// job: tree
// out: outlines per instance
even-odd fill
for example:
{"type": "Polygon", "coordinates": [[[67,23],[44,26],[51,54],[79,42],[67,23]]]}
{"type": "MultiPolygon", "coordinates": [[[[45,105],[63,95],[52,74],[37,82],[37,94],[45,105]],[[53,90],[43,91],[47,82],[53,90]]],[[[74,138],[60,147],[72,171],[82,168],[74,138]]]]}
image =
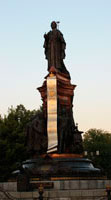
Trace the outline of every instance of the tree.
{"type": "Polygon", "coordinates": [[[94,163],[96,167],[99,167],[103,169],[108,177],[111,177],[111,134],[106,131],[104,131],[100,129],[90,129],[85,133],[83,141],[84,149],[84,150],[88,151],[88,157],[93,160],[94,163]],[[98,156],[95,155],[96,151],[97,151],[99,150],[100,155],[98,156]],[[93,154],[91,157],[91,152],[93,152],[93,154]]]}
{"type": "Polygon", "coordinates": [[[25,129],[26,125],[39,111],[35,110],[31,111],[26,109],[23,105],[19,105],[14,109],[12,106],[8,111],[8,116],[5,116],[3,119],[0,115],[0,181],[4,181],[8,179],[9,178],[12,171],[15,170],[17,161],[18,162],[21,162],[27,158],[28,158],[28,156],[25,145],[25,129]]]}

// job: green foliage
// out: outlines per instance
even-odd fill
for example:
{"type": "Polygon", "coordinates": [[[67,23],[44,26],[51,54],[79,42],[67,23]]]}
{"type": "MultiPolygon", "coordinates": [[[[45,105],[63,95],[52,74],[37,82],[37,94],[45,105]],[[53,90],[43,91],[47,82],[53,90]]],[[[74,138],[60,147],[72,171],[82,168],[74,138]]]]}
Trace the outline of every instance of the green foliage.
{"type": "Polygon", "coordinates": [[[94,161],[96,167],[99,167],[103,169],[108,177],[111,178],[111,134],[107,132],[100,129],[90,129],[85,133],[83,142],[84,148],[84,150],[88,151],[88,157],[94,161]],[[96,151],[98,151],[99,149],[99,156],[96,155],[96,151]],[[93,156],[91,156],[91,152],[93,152],[93,156]]]}
{"type": "Polygon", "coordinates": [[[8,116],[5,116],[3,119],[0,115],[0,181],[4,181],[8,179],[10,175],[10,174],[16,167],[16,163],[25,160],[28,156],[26,151],[25,142],[25,128],[27,123],[36,115],[38,111],[34,110],[32,111],[24,109],[26,108],[22,105],[18,105],[15,109],[11,107],[8,112],[8,116]]]}

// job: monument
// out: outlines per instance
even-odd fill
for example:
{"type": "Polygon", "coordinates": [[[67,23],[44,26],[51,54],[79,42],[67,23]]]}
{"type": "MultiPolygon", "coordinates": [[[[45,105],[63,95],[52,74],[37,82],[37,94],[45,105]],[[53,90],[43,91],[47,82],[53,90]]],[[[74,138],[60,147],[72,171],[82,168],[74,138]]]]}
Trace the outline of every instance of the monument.
{"type": "Polygon", "coordinates": [[[82,131],[78,131],[78,125],[74,123],[73,112],[73,102],[74,92],[76,85],[71,84],[71,77],[69,73],[64,64],[66,43],[64,39],[63,35],[57,28],[57,24],[54,20],[51,24],[52,30],[43,36],[45,40],[44,42],[45,56],[47,60],[48,64],[48,73],[46,76],[42,86],[37,88],[41,95],[43,103],[42,111],[37,114],[34,119],[31,123],[27,125],[27,135],[26,139],[27,149],[31,156],[29,160],[24,161],[21,166],[19,175],[18,176],[18,191],[26,191],[33,190],[35,187],[34,183],[38,181],[42,181],[46,180],[50,182],[52,180],[68,180],[73,179],[76,177],[95,177],[100,175],[100,169],[94,168],[91,161],[83,157],[83,153],[82,136],[81,137],[82,131]]]}

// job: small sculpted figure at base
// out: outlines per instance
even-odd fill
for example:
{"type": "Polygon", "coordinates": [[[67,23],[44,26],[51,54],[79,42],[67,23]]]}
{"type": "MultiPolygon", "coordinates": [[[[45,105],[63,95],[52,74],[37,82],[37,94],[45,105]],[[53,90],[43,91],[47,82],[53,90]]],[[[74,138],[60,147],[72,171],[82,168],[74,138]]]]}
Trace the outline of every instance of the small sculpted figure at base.
{"type": "Polygon", "coordinates": [[[43,112],[41,111],[37,113],[31,121],[27,124],[26,131],[26,142],[27,150],[29,153],[31,157],[35,157],[35,155],[40,155],[47,152],[48,141],[47,134],[47,127],[46,122],[44,118],[43,112]]]}
{"type": "Polygon", "coordinates": [[[70,110],[64,109],[64,107],[60,105],[59,106],[59,102],[58,104],[58,136],[58,152],[61,153],[67,153],[82,154],[83,152],[82,138],[81,134],[84,132],[79,131],[77,126],[76,126],[74,121],[72,108],[68,109],[70,110]]]}

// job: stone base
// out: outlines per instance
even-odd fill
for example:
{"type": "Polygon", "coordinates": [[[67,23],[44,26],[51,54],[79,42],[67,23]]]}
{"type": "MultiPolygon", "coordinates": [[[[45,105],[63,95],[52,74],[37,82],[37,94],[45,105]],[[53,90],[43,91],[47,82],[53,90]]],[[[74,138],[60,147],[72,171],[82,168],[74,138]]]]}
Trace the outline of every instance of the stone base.
{"type": "MultiPolygon", "coordinates": [[[[68,181],[52,181],[53,183],[53,188],[48,189],[44,189],[43,196],[45,198],[49,200],[84,200],[91,200],[102,199],[106,199],[106,186],[111,186],[111,180],[72,180],[68,181]]],[[[8,196],[6,197],[6,194],[10,196],[10,199],[20,199],[25,200],[25,199],[29,200],[33,200],[35,197],[35,199],[39,197],[38,188],[36,191],[30,192],[17,192],[17,183],[15,182],[9,182],[7,183],[0,183],[0,199],[5,200],[3,199],[8,199],[8,196]],[[3,191],[7,192],[5,193],[3,191]]],[[[41,181],[41,184],[45,184],[49,182],[46,181],[41,181]]]]}
{"type": "Polygon", "coordinates": [[[17,187],[18,191],[34,191],[37,187],[34,181],[47,181],[72,180],[76,180],[87,179],[85,180],[93,179],[97,179],[101,178],[101,170],[97,168],[94,167],[91,161],[91,160],[82,157],[82,155],[72,154],[49,154],[47,155],[42,155],[36,159],[27,160],[22,163],[22,166],[20,171],[17,177],[17,187]]]}

